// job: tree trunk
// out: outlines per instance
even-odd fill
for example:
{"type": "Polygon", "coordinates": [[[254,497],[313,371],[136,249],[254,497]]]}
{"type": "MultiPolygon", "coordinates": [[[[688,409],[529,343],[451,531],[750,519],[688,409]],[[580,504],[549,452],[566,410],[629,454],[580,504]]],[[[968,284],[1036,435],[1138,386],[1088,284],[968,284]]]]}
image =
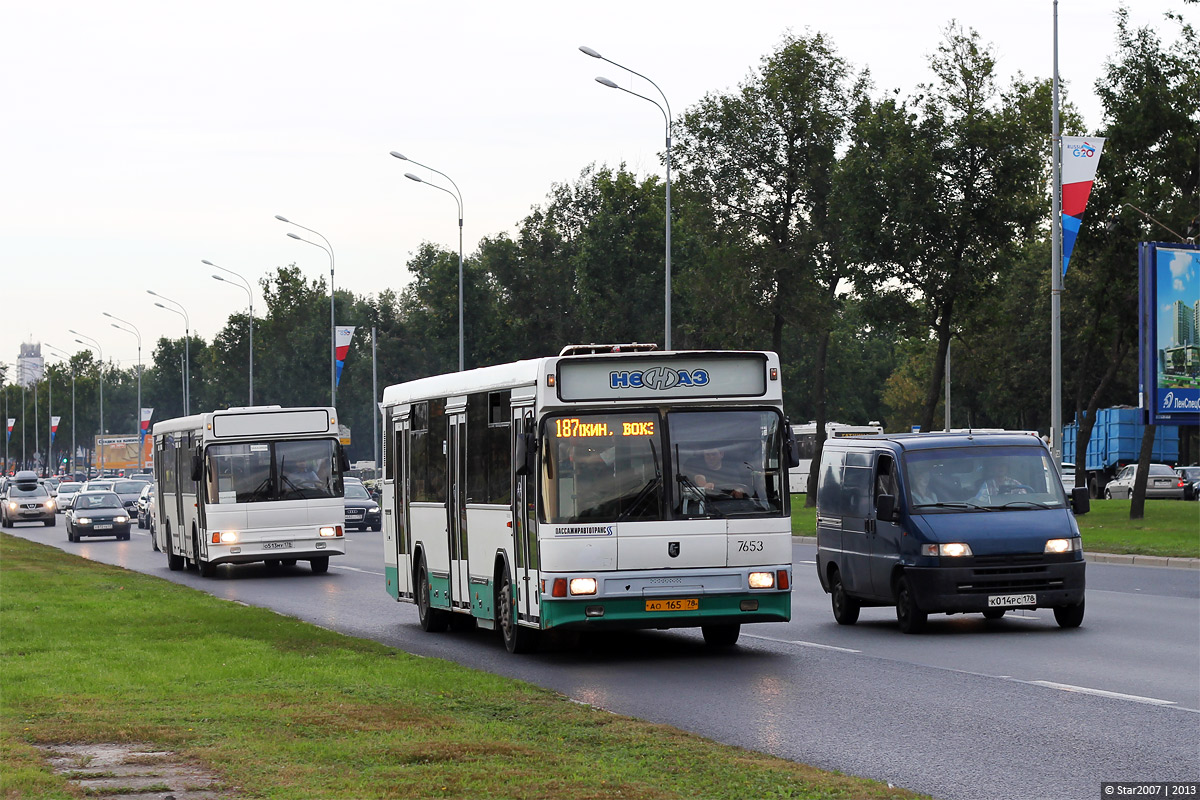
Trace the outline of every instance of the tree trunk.
{"type": "Polygon", "coordinates": [[[937,327],[938,347],[934,365],[922,412],[921,425],[922,432],[934,430],[933,420],[943,388],[945,361],[951,335],[950,322],[951,303],[947,303],[943,308],[937,327]]]}
{"type": "Polygon", "coordinates": [[[1144,509],[1146,489],[1148,482],[1148,470],[1151,459],[1155,430],[1155,425],[1146,425],[1142,439],[1133,491],[1131,498],[1130,520],[1139,520],[1144,518],[1144,509]]]}
{"type": "Polygon", "coordinates": [[[825,376],[830,333],[828,328],[819,335],[814,368],[814,378],[813,395],[816,431],[814,452],[809,471],[805,507],[813,507],[816,503],[816,486],[825,437],[827,410],[825,384],[825,376]]]}
{"type": "Polygon", "coordinates": [[[1087,408],[1081,420],[1077,410],[1078,425],[1076,440],[1076,451],[1074,455],[1075,469],[1075,486],[1087,485],[1093,498],[1099,496],[1101,486],[1092,487],[1087,478],[1086,461],[1087,447],[1094,428],[1101,396],[1123,362],[1128,351],[1128,344],[1118,335],[1118,340],[1114,343],[1113,352],[1109,360],[1109,365],[1089,399],[1087,408]]]}

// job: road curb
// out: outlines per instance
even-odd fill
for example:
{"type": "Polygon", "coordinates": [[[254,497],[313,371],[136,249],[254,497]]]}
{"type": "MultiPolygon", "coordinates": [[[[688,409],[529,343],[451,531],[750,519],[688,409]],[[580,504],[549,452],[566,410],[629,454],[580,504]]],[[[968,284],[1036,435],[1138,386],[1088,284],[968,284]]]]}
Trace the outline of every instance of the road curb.
{"type": "MultiPolygon", "coordinates": [[[[1200,569],[1200,559],[1194,558],[1168,557],[1126,554],[1114,554],[1085,551],[1085,560],[1094,563],[1102,563],[1123,565],[1146,566],[1165,568],[1200,569]]],[[[816,537],[808,536],[793,536],[793,542],[802,544],[817,545],[816,537]]]]}

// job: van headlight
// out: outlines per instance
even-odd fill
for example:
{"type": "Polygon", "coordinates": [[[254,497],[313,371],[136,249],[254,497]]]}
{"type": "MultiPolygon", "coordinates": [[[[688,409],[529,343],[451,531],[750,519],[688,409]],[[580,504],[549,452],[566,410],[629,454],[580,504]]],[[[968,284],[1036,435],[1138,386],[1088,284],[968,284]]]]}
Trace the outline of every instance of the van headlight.
{"type": "Polygon", "coordinates": [[[1060,538],[1047,540],[1044,550],[1045,554],[1061,554],[1081,550],[1081,539],[1077,537],[1071,538],[1060,538]]]}
{"type": "Polygon", "coordinates": [[[941,544],[929,544],[923,545],[921,549],[922,555],[929,556],[962,557],[974,555],[969,545],[965,543],[943,543],[941,544]]]}

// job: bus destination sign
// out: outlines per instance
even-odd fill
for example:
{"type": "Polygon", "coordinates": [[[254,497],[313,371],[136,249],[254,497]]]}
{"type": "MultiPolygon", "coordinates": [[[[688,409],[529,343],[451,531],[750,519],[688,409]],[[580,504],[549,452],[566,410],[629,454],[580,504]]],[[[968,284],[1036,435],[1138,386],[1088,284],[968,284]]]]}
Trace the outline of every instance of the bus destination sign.
{"type": "Polygon", "coordinates": [[[560,400],[570,402],[606,400],[654,400],[678,398],[737,397],[756,397],[766,394],[766,357],[760,354],[738,354],[729,356],[691,356],[655,358],[638,357],[622,358],[567,358],[558,363],[557,386],[560,400]]]}

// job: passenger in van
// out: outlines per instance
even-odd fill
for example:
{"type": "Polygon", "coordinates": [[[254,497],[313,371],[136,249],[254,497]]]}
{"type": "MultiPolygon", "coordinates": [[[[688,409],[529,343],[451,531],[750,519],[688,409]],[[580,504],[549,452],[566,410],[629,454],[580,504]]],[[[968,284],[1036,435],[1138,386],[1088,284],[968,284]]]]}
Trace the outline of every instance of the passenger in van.
{"type": "Polygon", "coordinates": [[[933,488],[929,472],[924,470],[920,470],[913,473],[913,488],[911,494],[914,505],[926,505],[935,504],[939,502],[938,498],[933,488]]]}

